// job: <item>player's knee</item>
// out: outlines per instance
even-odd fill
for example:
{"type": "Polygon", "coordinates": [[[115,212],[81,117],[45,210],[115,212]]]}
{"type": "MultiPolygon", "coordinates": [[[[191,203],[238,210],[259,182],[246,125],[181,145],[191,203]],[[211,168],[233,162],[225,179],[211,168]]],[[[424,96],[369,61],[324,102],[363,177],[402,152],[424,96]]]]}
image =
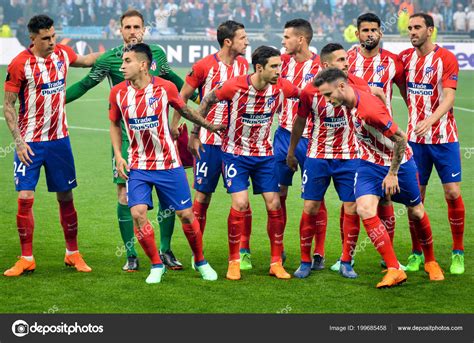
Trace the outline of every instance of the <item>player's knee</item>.
{"type": "Polygon", "coordinates": [[[58,192],[57,195],[57,200],[60,201],[64,202],[65,201],[72,201],[73,199],[73,194],[71,190],[70,191],[64,192],[58,192]]]}
{"type": "Polygon", "coordinates": [[[309,215],[317,215],[319,211],[320,206],[320,202],[312,201],[305,201],[304,204],[304,212],[309,215]]]}
{"type": "Polygon", "coordinates": [[[425,213],[424,205],[421,203],[416,206],[412,207],[408,207],[408,215],[409,219],[414,220],[421,220],[423,217],[425,213]]]}
{"type": "Polygon", "coordinates": [[[211,193],[205,193],[197,191],[195,194],[195,200],[199,202],[200,203],[210,203],[212,195],[211,193]]]}
{"type": "Polygon", "coordinates": [[[29,199],[33,199],[34,197],[34,191],[20,191],[18,194],[18,199],[23,199],[21,200],[29,199]]]}
{"type": "Polygon", "coordinates": [[[194,220],[194,215],[191,207],[187,209],[179,211],[176,211],[176,214],[180,220],[183,224],[191,224],[194,220]]]}
{"type": "Polygon", "coordinates": [[[357,213],[357,207],[355,202],[347,202],[343,204],[344,208],[344,213],[351,215],[356,215],[357,213]]]}
{"type": "Polygon", "coordinates": [[[117,186],[117,190],[118,202],[123,205],[127,205],[127,193],[125,185],[119,184],[117,186]]]}
{"type": "Polygon", "coordinates": [[[279,195],[285,197],[287,196],[288,192],[288,186],[282,185],[280,185],[280,190],[279,195]]]}
{"type": "Polygon", "coordinates": [[[370,206],[369,204],[359,203],[357,205],[357,213],[360,217],[362,219],[367,219],[376,216],[377,212],[377,211],[376,207],[370,206]]]}
{"type": "Polygon", "coordinates": [[[445,198],[448,200],[454,200],[458,198],[461,194],[460,189],[459,187],[453,186],[454,187],[445,188],[445,198]]]}
{"type": "Polygon", "coordinates": [[[130,209],[132,217],[135,221],[140,222],[147,218],[146,216],[147,214],[147,208],[145,207],[139,206],[141,207],[135,206],[130,209]]]}

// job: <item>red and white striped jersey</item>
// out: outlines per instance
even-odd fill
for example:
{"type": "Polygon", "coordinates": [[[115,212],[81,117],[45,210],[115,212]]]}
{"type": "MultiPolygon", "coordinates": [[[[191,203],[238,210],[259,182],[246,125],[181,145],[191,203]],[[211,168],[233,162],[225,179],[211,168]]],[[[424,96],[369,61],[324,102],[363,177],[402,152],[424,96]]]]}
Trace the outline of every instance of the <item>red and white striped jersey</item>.
{"type": "Polygon", "coordinates": [[[458,142],[458,137],[457,128],[452,108],[437,122],[433,125],[426,135],[421,137],[417,136],[414,132],[416,125],[421,121],[426,119],[433,114],[443,100],[443,88],[455,88],[456,90],[459,70],[459,66],[456,57],[451,52],[446,49],[436,45],[435,49],[426,56],[418,56],[414,48],[405,50],[399,55],[404,67],[404,75],[406,79],[407,95],[409,105],[408,140],[413,142],[425,144],[439,144],[453,142],[458,142]]]}
{"type": "Polygon", "coordinates": [[[110,94],[109,119],[115,122],[122,120],[125,124],[130,144],[128,152],[129,156],[129,165],[131,169],[150,170],[163,170],[176,168],[182,165],[178,153],[169,131],[168,116],[169,105],[176,109],[186,107],[174,84],[158,77],[152,76],[151,82],[143,89],[135,89],[128,81],[124,81],[113,87],[110,94]]]}
{"type": "Polygon", "coordinates": [[[18,94],[20,105],[19,109],[18,124],[21,135],[25,142],[39,142],[55,140],[68,136],[67,124],[65,108],[65,86],[67,73],[69,65],[77,60],[77,54],[68,46],[57,44],[53,52],[46,58],[35,56],[30,49],[25,50],[16,56],[8,66],[5,84],[5,91],[13,92],[18,94]]]}
{"type": "Polygon", "coordinates": [[[280,111],[285,97],[298,97],[299,93],[299,89],[290,82],[280,77],[275,85],[270,84],[263,90],[256,90],[251,83],[251,75],[244,75],[229,80],[216,90],[215,94],[220,101],[228,101],[230,109],[229,122],[224,137],[222,145],[222,151],[236,155],[251,156],[269,156],[273,155],[273,148],[270,133],[274,114],[280,111]]]}
{"type": "MultiPolygon", "coordinates": [[[[361,149],[360,154],[361,159],[383,166],[391,166],[394,144],[389,138],[395,134],[398,129],[398,125],[393,120],[386,106],[380,99],[368,92],[362,90],[352,85],[357,99],[355,107],[350,111],[354,118],[354,123],[356,131],[356,135],[361,149]]],[[[412,155],[412,149],[407,145],[402,163],[408,161],[412,155]]]]}
{"type": "MultiPolygon", "coordinates": [[[[228,65],[219,59],[217,52],[204,58],[194,64],[191,70],[186,77],[186,82],[192,87],[199,90],[201,100],[211,91],[229,79],[238,76],[247,74],[249,65],[246,59],[239,55],[234,61],[233,65],[228,65]]],[[[228,120],[228,109],[226,100],[212,106],[212,107],[206,119],[216,125],[222,124],[226,125],[228,120]]],[[[199,137],[202,143],[214,145],[222,145],[222,139],[218,134],[210,132],[206,129],[201,127],[199,137]]]]}
{"type": "Polygon", "coordinates": [[[385,95],[387,108],[389,109],[390,115],[392,115],[392,108],[391,104],[393,89],[393,83],[400,84],[404,82],[403,77],[403,66],[397,55],[383,49],[380,49],[378,54],[370,58],[367,58],[362,55],[360,51],[360,47],[354,47],[348,51],[349,73],[353,74],[363,79],[368,82],[369,86],[375,86],[383,89],[385,95]]]}
{"type": "Polygon", "coordinates": [[[307,156],[311,158],[332,159],[355,159],[359,158],[358,153],[359,148],[356,139],[353,118],[348,112],[345,106],[334,107],[326,101],[317,88],[311,82],[301,91],[300,101],[298,111],[299,116],[308,120],[311,122],[312,130],[307,151],[307,156]]]}
{"type": "MultiPolygon", "coordinates": [[[[311,58],[303,62],[298,62],[291,56],[287,54],[281,55],[282,62],[281,77],[289,81],[302,90],[308,83],[310,83],[320,70],[321,69],[319,56],[313,53],[311,58]]],[[[291,132],[298,110],[299,98],[284,98],[283,109],[279,115],[279,126],[291,132]]],[[[303,132],[303,137],[308,138],[310,137],[311,127],[311,122],[308,117],[307,124],[303,132]]]]}

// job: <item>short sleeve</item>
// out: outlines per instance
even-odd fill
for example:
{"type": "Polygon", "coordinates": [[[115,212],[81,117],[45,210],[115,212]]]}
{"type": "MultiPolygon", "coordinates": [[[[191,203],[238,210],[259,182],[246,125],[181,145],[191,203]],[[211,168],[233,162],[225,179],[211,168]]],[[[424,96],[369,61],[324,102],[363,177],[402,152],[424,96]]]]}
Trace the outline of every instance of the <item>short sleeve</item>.
{"type": "Polygon", "coordinates": [[[300,93],[300,89],[294,85],[294,84],[289,81],[285,79],[280,79],[281,81],[281,85],[283,93],[286,99],[287,98],[298,98],[300,93]]]}
{"type": "Polygon", "coordinates": [[[169,104],[175,109],[180,109],[186,106],[181,96],[178,91],[177,87],[172,83],[171,82],[167,82],[166,91],[168,98],[169,104]]]}
{"type": "Polygon", "coordinates": [[[315,92],[311,92],[311,87],[310,89],[311,84],[308,84],[302,91],[300,95],[300,100],[298,104],[298,109],[297,113],[299,117],[306,118],[309,116],[312,111],[312,105],[315,94],[315,92]]]}
{"type": "Polygon", "coordinates": [[[191,71],[186,75],[186,83],[188,84],[195,89],[202,85],[204,80],[203,79],[204,71],[202,65],[202,63],[197,63],[192,66],[192,67],[191,71]]]}
{"type": "Polygon", "coordinates": [[[19,93],[22,84],[25,80],[24,68],[22,64],[17,62],[16,58],[7,68],[7,73],[4,87],[5,91],[16,93],[19,93]]]}
{"type": "Polygon", "coordinates": [[[456,89],[457,85],[459,70],[459,66],[455,56],[451,53],[446,53],[443,59],[442,57],[443,64],[442,87],[445,88],[451,88],[456,89]]]}
{"type": "Polygon", "coordinates": [[[375,96],[371,94],[367,93],[359,92],[359,103],[357,108],[360,118],[364,120],[367,124],[375,128],[383,133],[383,135],[389,138],[395,134],[398,130],[398,126],[393,120],[389,113],[387,108],[383,102],[375,96]]]}
{"type": "Polygon", "coordinates": [[[109,119],[112,121],[116,122],[121,120],[122,116],[121,111],[118,105],[117,99],[118,89],[117,87],[113,87],[111,91],[109,97],[109,119]]]}
{"type": "Polygon", "coordinates": [[[235,93],[235,79],[230,79],[222,84],[221,86],[216,88],[214,92],[216,96],[219,101],[228,100],[228,101],[232,100],[233,96],[235,93]]]}
{"type": "Polygon", "coordinates": [[[66,45],[60,45],[60,48],[64,51],[65,51],[68,56],[69,60],[69,64],[73,64],[77,59],[77,55],[72,48],[66,45]]]}

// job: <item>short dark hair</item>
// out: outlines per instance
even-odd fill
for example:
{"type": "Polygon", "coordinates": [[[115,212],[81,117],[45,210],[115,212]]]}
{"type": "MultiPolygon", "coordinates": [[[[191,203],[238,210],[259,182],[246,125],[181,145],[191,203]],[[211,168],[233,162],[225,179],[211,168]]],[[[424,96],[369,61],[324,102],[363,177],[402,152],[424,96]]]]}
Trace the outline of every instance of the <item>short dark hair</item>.
{"type": "Polygon", "coordinates": [[[334,51],[345,50],[343,46],[341,44],[337,43],[329,43],[322,48],[320,54],[320,60],[323,62],[327,61],[329,57],[334,51]]]}
{"type": "Polygon", "coordinates": [[[48,16],[43,14],[41,15],[37,15],[32,17],[29,21],[27,25],[29,33],[33,33],[38,34],[41,29],[47,29],[51,28],[54,24],[54,20],[48,16]]]}
{"type": "Polygon", "coordinates": [[[244,25],[238,22],[232,20],[228,20],[220,24],[217,29],[217,39],[220,46],[221,47],[223,47],[225,38],[226,39],[230,39],[231,41],[234,37],[236,32],[237,31],[241,29],[245,29],[244,25]]]}
{"type": "Polygon", "coordinates": [[[326,68],[317,74],[313,82],[315,87],[319,87],[323,84],[326,83],[330,83],[340,79],[342,79],[347,82],[347,76],[344,72],[337,68],[326,68]]]}
{"type": "Polygon", "coordinates": [[[287,22],[286,23],[284,27],[285,29],[289,28],[293,28],[298,31],[299,31],[304,35],[306,39],[308,44],[311,42],[313,35],[313,30],[311,25],[308,21],[304,19],[298,18],[299,19],[294,19],[287,22]]]}
{"type": "Polygon", "coordinates": [[[134,52],[138,54],[141,54],[145,56],[147,61],[148,67],[150,67],[153,60],[152,52],[150,46],[144,43],[136,43],[138,44],[134,44],[127,46],[124,50],[124,52],[134,52]]]}
{"type": "Polygon", "coordinates": [[[141,20],[143,25],[144,23],[144,18],[142,14],[142,13],[135,9],[130,9],[126,11],[125,11],[120,18],[120,24],[122,27],[122,23],[125,18],[130,17],[139,17],[141,20]]]}
{"type": "Polygon", "coordinates": [[[377,23],[380,28],[381,24],[381,21],[379,17],[376,14],[372,13],[364,13],[357,18],[357,28],[359,29],[362,22],[373,22],[377,23]]]}
{"type": "Polygon", "coordinates": [[[256,70],[256,65],[259,64],[263,66],[261,67],[265,67],[268,62],[268,59],[275,56],[279,56],[281,55],[280,51],[274,48],[267,46],[261,46],[254,50],[252,54],[252,64],[254,68],[255,72],[256,70]]]}
{"type": "Polygon", "coordinates": [[[427,27],[434,27],[434,21],[432,16],[426,13],[420,12],[416,13],[415,13],[410,16],[410,19],[415,17],[419,17],[423,18],[427,27]]]}

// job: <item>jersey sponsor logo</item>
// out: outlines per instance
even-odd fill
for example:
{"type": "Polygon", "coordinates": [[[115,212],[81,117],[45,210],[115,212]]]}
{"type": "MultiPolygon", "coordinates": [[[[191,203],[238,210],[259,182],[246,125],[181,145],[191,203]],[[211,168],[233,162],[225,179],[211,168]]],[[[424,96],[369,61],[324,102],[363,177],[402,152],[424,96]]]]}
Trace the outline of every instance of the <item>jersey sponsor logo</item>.
{"type": "Polygon", "coordinates": [[[424,83],[408,82],[408,94],[417,95],[427,95],[432,96],[434,93],[433,85],[424,83]]]}
{"type": "Polygon", "coordinates": [[[343,127],[347,125],[347,122],[345,117],[327,117],[325,118],[324,119],[324,126],[331,128],[339,128],[343,127]]]}
{"type": "Polygon", "coordinates": [[[252,114],[246,113],[242,115],[242,121],[244,124],[257,125],[263,125],[268,124],[271,118],[272,118],[272,114],[270,111],[269,113],[257,114],[252,114]]]}
{"type": "Polygon", "coordinates": [[[382,82],[368,82],[369,87],[370,86],[382,88],[384,87],[384,83],[382,82]]]}
{"type": "Polygon", "coordinates": [[[141,131],[150,129],[155,128],[159,126],[158,118],[155,114],[154,116],[149,116],[141,118],[129,118],[128,121],[129,126],[130,130],[137,131],[141,131]]]}
{"type": "Polygon", "coordinates": [[[64,91],[64,79],[60,79],[60,80],[42,84],[41,87],[41,95],[44,96],[55,94],[64,91]]]}
{"type": "Polygon", "coordinates": [[[159,105],[159,98],[154,97],[150,97],[148,101],[148,104],[151,108],[156,109],[159,105]]]}

